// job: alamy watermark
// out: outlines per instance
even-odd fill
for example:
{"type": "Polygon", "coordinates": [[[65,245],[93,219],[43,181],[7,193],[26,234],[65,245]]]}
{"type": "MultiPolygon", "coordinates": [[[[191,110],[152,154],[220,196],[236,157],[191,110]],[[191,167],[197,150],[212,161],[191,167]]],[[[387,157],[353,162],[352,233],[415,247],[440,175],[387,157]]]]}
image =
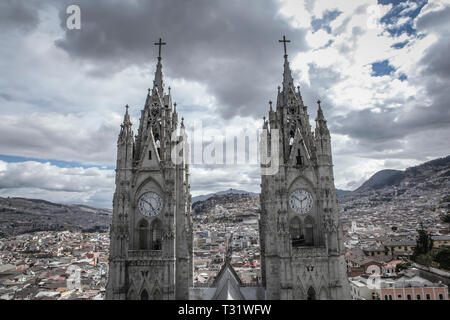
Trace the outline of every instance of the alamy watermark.
{"type": "Polygon", "coordinates": [[[197,120],[193,122],[193,130],[183,130],[181,133],[173,132],[171,139],[178,143],[172,147],[171,154],[171,159],[174,164],[181,164],[184,160],[184,163],[198,165],[224,165],[228,166],[239,165],[260,165],[262,175],[273,175],[278,172],[279,162],[279,129],[274,129],[270,130],[265,129],[251,130],[243,130],[238,133],[232,132],[226,129],[222,130],[210,128],[203,128],[202,121],[197,120]]]}
{"type": "Polygon", "coordinates": [[[66,25],[67,29],[72,30],[80,30],[81,28],[81,10],[79,6],[77,5],[71,5],[66,8],[66,12],[68,16],[66,20],[66,25]]]}

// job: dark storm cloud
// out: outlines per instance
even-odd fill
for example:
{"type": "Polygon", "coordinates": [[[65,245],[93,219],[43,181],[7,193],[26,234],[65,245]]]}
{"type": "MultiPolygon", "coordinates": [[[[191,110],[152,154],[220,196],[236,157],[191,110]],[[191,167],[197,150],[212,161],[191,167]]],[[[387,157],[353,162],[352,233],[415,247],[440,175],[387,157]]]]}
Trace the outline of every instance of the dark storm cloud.
{"type": "Polygon", "coordinates": [[[3,32],[6,31],[13,31],[17,30],[22,31],[28,31],[34,28],[38,25],[39,21],[39,17],[38,13],[36,9],[42,5],[38,2],[32,1],[27,2],[14,0],[2,0],[0,3],[0,28],[3,32]]]}
{"type": "MultiPolygon", "coordinates": [[[[353,111],[343,116],[336,116],[330,120],[333,132],[347,135],[358,140],[373,143],[378,143],[384,141],[392,141],[396,139],[401,139],[411,134],[430,129],[444,128],[450,126],[450,109],[447,102],[450,96],[447,92],[441,91],[440,95],[434,97],[432,105],[427,106],[421,105],[416,101],[416,105],[410,106],[403,106],[399,108],[385,108],[378,112],[368,109],[353,111]]],[[[445,90],[444,86],[440,84],[440,89],[435,91],[445,90]]]]}
{"type": "Polygon", "coordinates": [[[446,6],[443,10],[430,12],[420,17],[419,18],[416,23],[416,28],[421,31],[442,31],[448,34],[450,23],[450,6],[446,6]]]}
{"type": "Polygon", "coordinates": [[[100,1],[79,1],[82,18],[81,30],[72,31],[65,28],[66,15],[64,5],[59,4],[61,22],[65,32],[64,38],[57,41],[57,45],[67,51],[71,56],[92,62],[96,65],[95,74],[103,76],[109,75],[133,64],[138,65],[150,64],[153,71],[157,49],[152,44],[160,37],[169,44],[163,48],[163,61],[166,76],[197,81],[207,85],[208,89],[218,100],[221,106],[217,111],[225,118],[230,118],[236,115],[262,115],[266,110],[266,102],[273,94],[277,84],[281,82],[282,62],[282,46],[277,42],[284,33],[292,41],[288,51],[293,54],[306,47],[304,38],[305,30],[294,29],[277,14],[279,9],[277,1],[264,1],[264,5],[258,0],[207,1],[203,0],[182,2],[173,0],[139,1],[100,1]]]}

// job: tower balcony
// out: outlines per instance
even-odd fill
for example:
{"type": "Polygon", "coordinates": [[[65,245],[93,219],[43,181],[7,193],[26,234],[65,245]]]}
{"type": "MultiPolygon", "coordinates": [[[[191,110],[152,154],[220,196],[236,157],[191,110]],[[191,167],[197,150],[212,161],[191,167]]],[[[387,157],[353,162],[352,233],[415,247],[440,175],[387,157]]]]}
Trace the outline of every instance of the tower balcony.
{"type": "Polygon", "coordinates": [[[301,246],[299,247],[293,247],[292,250],[292,254],[293,258],[300,258],[298,259],[309,258],[328,257],[327,247],[323,246],[317,247],[318,246],[312,247],[305,246],[301,246]]]}
{"type": "Polygon", "coordinates": [[[157,258],[162,257],[162,250],[129,250],[128,253],[128,258],[133,259],[140,259],[153,258],[157,258]]]}

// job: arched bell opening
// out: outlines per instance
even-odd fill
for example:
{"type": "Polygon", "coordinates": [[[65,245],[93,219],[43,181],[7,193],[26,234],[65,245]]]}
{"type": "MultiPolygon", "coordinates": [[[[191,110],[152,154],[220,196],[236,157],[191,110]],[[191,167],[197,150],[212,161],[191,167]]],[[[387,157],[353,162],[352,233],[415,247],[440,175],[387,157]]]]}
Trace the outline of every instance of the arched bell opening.
{"type": "Polygon", "coordinates": [[[150,246],[151,250],[162,250],[162,224],[160,220],[159,219],[155,219],[152,223],[150,229],[150,246]]]}

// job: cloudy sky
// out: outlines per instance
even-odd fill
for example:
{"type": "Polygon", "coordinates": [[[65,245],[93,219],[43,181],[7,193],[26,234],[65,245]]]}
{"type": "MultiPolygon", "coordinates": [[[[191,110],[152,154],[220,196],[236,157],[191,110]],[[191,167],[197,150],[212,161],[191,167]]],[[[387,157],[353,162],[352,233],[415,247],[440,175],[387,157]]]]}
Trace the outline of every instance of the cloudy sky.
{"type": "MultiPolygon", "coordinates": [[[[135,130],[148,88],[152,86],[158,48],[152,44],[161,37],[168,43],[163,49],[163,68],[166,86],[170,86],[180,114],[189,128],[195,120],[202,119],[204,127],[233,133],[259,128],[268,110],[268,100],[274,100],[282,78],[283,50],[278,41],[284,35],[291,40],[288,51],[296,85],[300,85],[303,99],[313,120],[317,112],[316,99],[321,99],[331,132],[336,186],[342,189],[355,189],[375,172],[384,168],[400,169],[449,154],[450,146],[450,58],[450,5],[448,1],[354,0],[337,1],[323,0],[189,0],[117,0],[75,1],[1,0],[0,5],[0,185],[0,196],[23,196],[67,203],[79,203],[110,208],[114,185],[114,171],[116,144],[125,104],[129,104],[135,130]],[[67,29],[67,7],[74,2],[81,8],[81,30],[67,29]]],[[[193,196],[234,187],[259,193],[260,178],[257,166],[218,166],[192,165],[191,185],[193,196]]]]}

